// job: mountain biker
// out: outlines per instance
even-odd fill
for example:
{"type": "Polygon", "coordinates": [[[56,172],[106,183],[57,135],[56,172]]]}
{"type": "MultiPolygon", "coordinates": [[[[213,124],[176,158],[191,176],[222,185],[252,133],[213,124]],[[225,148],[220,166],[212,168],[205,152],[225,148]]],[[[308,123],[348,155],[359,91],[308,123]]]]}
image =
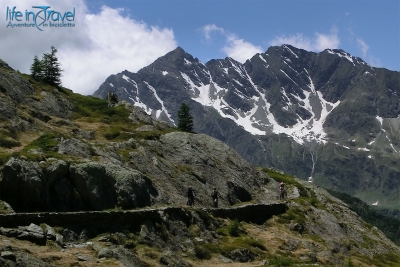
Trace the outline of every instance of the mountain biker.
{"type": "Polygon", "coordinates": [[[283,199],[285,198],[286,191],[285,188],[285,183],[282,181],[280,184],[280,197],[278,198],[283,199]]]}
{"type": "Polygon", "coordinates": [[[213,193],[212,191],[211,195],[213,199],[213,203],[215,208],[219,207],[218,206],[218,197],[221,196],[218,191],[217,188],[214,188],[213,193]]]}
{"type": "Polygon", "coordinates": [[[196,194],[193,188],[191,187],[193,186],[189,186],[187,192],[188,201],[188,205],[190,206],[194,205],[194,197],[196,194]]]}

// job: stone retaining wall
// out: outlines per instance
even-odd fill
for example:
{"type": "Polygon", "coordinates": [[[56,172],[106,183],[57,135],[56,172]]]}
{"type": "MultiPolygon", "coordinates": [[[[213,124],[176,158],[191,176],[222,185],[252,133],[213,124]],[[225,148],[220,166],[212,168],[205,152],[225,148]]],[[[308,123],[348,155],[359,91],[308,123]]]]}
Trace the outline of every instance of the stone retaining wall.
{"type": "MultiPolygon", "coordinates": [[[[19,213],[4,215],[0,215],[0,227],[6,227],[10,228],[20,226],[26,226],[32,223],[38,225],[45,223],[52,226],[57,226],[76,225],[82,227],[90,226],[100,229],[104,229],[116,226],[140,227],[143,222],[148,220],[155,221],[161,221],[170,216],[185,218],[189,218],[188,213],[194,208],[182,207],[164,207],[166,208],[133,210],[121,211],[103,211],[81,212],[51,212],[29,213],[19,213]]],[[[262,223],[271,217],[285,212],[287,208],[286,204],[281,203],[267,205],[263,204],[246,205],[239,207],[215,209],[201,209],[211,214],[216,217],[227,218],[256,223],[262,223]]]]}

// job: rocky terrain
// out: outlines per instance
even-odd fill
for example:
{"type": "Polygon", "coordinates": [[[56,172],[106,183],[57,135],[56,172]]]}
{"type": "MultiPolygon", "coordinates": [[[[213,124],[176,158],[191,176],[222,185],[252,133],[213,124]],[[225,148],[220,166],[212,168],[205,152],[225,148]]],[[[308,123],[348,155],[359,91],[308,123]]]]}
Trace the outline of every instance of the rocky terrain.
{"type": "Polygon", "coordinates": [[[29,76],[12,70],[5,62],[0,61],[0,211],[0,266],[345,266],[399,266],[399,248],[378,229],[366,223],[344,203],[316,185],[303,181],[272,168],[259,168],[240,157],[237,152],[225,144],[207,135],[182,132],[150,117],[140,108],[112,97],[108,101],[76,94],[67,89],[54,87],[36,81],[29,76]],[[189,185],[196,189],[195,207],[186,206],[186,190],[189,185]],[[219,208],[213,209],[210,194],[216,186],[221,195],[219,208]],[[279,201],[278,192],[280,180],[287,184],[288,199],[279,201]]]}

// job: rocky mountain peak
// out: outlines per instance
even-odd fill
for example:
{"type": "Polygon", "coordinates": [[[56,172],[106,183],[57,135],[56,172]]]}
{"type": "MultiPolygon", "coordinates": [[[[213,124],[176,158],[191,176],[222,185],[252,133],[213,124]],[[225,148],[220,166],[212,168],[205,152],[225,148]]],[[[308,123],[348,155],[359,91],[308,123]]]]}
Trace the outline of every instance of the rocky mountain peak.
{"type": "MultiPolygon", "coordinates": [[[[266,52],[255,55],[243,64],[229,58],[211,60],[204,64],[195,60],[180,48],[165,55],[148,67],[136,73],[112,75],[112,86],[108,80],[93,94],[102,98],[111,90],[123,99],[143,108],[156,119],[161,119],[172,125],[176,124],[178,107],[184,102],[192,108],[195,124],[195,130],[215,137],[234,147],[241,155],[254,164],[274,166],[296,174],[305,179],[352,194],[356,194],[371,187],[378,191],[376,199],[370,199],[370,194],[364,197],[365,201],[384,203],[387,196],[378,185],[379,180],[387,180],[389,173],[400,173],[400,166],[387,164],[388,160],[397,163],[400,149],[397,133],[400,131],[397,126],[400,114],[400,87],[397,72],[371,67],[362,60],[340,49],[327,49],[319,53],[311,52],[288,45],[270,47],[266,52]],[[352,171],[353,162],[362,162],[357,172],[352,171]],[[374,166],[370,172],[360,168],[364,164],[374,166]],[[350,176],[355,178],[359,183],[350,183],[350,176]],[[320,161],[323,154],[329,163],[320,161]],[[130,78],[131,82],[124,79],[124,75],[130,78]],[[338,168],[337,161],[344,162],[338,168]],[[368,186],[360,181],[368,181],[368,186]],[[387,172],[379,171],[383,167],[387,172]]],[[[385,189],[394,192],[393,183],[388,183],[385,189]]],[[[387,203],[396,203],[396,199],[392,196],[387,203]]]]}

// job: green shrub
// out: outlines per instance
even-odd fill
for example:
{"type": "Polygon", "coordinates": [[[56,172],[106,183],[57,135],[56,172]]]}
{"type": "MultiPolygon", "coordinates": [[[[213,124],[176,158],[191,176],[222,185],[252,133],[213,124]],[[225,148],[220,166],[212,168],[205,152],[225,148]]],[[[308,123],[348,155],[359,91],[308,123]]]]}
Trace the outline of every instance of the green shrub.
{"type": "Polygon", "coordinates": [[[345,262],[344,267],[355,267],[354,263],[352,262],[350,258],[349,258],[347,262],[345,262]]]}
{"type": "Polygon", "coordinates": [[[228,227],[228,233],[232,236],[238,236],[240,235],[239,228],[239,222],[237,220],[233,220],[233,222],[232,220],[228,227]]]}
{"type": "Polygon", "coordinates": [[[196,257],[200,259],[207,259],[207,260],[211,258],[211,252],[209,250],[202,246],[198,245],[197,244],[194,248],[195,254],[196,257]]]}
{"type": "Polygon", "coordinates": [[[120,131],[116,130],[111,130],[111,131],[104,133],[104,137],[108,140],[112,140],[117,138],[120,134],[120,131]]]}
{"type": "Polygon", "coordinates": [[[123,247],[127,248],[128,249],[132,249],[136,247],[136,245],[135,241],[131,240],[128,240],[124,241],[123,247]]]}

